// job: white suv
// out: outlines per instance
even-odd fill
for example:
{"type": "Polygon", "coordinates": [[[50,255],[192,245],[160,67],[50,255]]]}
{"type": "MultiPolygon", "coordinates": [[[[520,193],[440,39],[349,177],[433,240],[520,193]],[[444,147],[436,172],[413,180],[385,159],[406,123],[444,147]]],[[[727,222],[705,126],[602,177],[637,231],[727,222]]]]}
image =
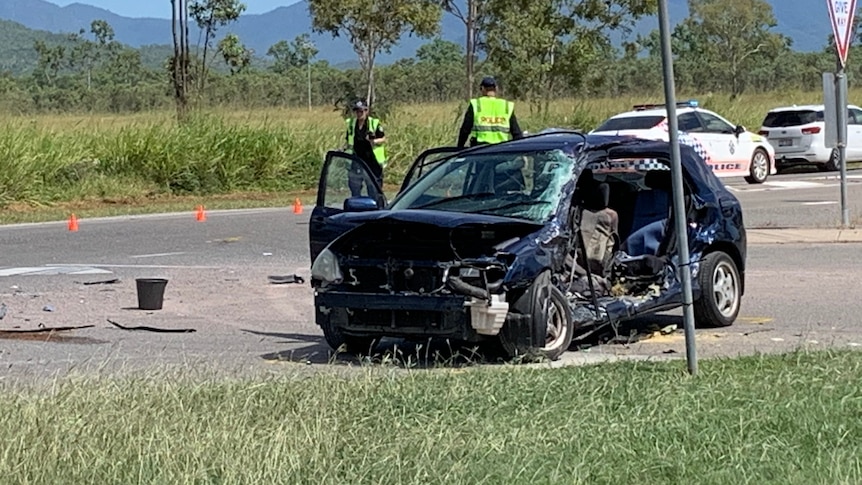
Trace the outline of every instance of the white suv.
{"type": "MultiPolygon", "coordinates": [[[[758,134],[749,132],[743,127],[731,123],[714,112],[700,108],[696,99],[684,102],[677,103],[678,127],[681,133],[680,142],[694,147],[717,176],[722,177],[742,176],[750,183],[764,183],[770,174],[775,173],[774,162],[775,151],[768,141],[758,134]]],[[[607,120],[590,133],[604,135],[630,135],[642,138],[668,140],[667,112],[663,104],[635,105],[634,110],[616,115],[607,120]]]]}
{"type": "MultiPolygon", "coordinates": [[[[824,107],[822,104],[774,108],[768,112],[759,133],[767,138],[775,148],[776,156],[776,167],[779,171],[794,165],[808,165],[815,164],[821,171],[834,171],[839,169],[839,150],[825,147],[824,107]]],[[[846,158],[849,162],[862,160],[862,109],[856,106],[848,105],[848,124],[846,158]]]]}

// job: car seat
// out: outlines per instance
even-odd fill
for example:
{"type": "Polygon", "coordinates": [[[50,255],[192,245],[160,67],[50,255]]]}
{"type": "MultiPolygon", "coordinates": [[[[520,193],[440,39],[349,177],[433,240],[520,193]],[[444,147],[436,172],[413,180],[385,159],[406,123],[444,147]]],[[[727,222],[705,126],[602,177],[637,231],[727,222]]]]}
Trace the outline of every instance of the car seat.
{"type": "Polygon", "coordinates": [[[521,193],[525,192],[526,186],[525,179],[523,174],[524,160],[518,159],[498,164],[495,168],[494,175],[494,189],[496,194],[503,196],[514,192],[521,193]]]}
{"type": "Polygon", "coordinates": [[[667,235],[673,209],[671,202],[672,186],[671,172],[667,170],[652,170],[645,174],[644,183],[650,190],[639,192],[635,210],[637,214],[632,233],[626,238],[621,247],[623,251],[632,256],[647,255],[660,255],[667,250],[667,235]]]}
{"type": "Polygon", "coordinates": [[[581,209],[580,230],[583,238],[586,261],[592,274],[604,276],[610,269],[610,262],[619,245],[619,218],[616,211],[608,207],[609,203],[610,186],[606,183],[600,183],[596,184],[588,182],[586,186],[581,186],[581,209]]]}

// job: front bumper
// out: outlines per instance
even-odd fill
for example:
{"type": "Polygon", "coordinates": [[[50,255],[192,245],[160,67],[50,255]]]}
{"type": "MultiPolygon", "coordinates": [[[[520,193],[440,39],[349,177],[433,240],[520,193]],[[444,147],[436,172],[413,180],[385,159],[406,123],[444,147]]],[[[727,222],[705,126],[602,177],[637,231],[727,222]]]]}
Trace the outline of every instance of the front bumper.
{"type": "Polygon", "coordinates": [[[318,291],[315,295],[315,312],[318,326],[326,324],[340,328],[346,335],[409,338],[448,338],[467,341],[479,341],[486,335],[497,334],[507,314],[507,306],[496,305],[491,307],[468,297],[457,295],[426,295],[390,294],[326,291],[318,291]],[[490,329],[476,317],[478,312],[485,315],[497,316],[497,329],[490,329]]]}

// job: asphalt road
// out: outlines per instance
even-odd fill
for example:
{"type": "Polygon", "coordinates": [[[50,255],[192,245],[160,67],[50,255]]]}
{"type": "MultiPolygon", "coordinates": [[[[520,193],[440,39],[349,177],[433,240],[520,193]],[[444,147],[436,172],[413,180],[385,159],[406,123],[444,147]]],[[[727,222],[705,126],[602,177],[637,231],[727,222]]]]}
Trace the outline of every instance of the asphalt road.
{"type": "MultiPolygon", "coordinates": [[[[837,227],[841,222],[840,189],[839,172],[821,173],[803,173],[771,175],[764,184],[748,184],[742,179],[725,179],[725,183],[743,203],[746,226],[752,228],[787,227],[837,227]]],[[[862,225],[862,170],[853,170],[848,172],[847,183],[847,205],[850,210],[850,219],[857,227],[862,225]]]]}
{"type": "MultiPolygon", "coordinates": [[[[0,330],[19,330],[71,325],[94,325],[44,340],[44,335],[30,335],[28,339],[0,332],[0,378],[13,379],[75,371],[146,371],[172,368],[213,370],[226,373],[285,372],[293,366],[332,369],[330,352],[312,318],[312,292],[307,284],[270,285],[269,275],[308,275],[307,211],[299,216],[286,209],[210,212],[205,223],[196,222],[193,213],[80,221],[79,232],[67,232],[64,222],[0,227],[0,301],[8,306],[0,330]],[[164,310],[153,312],[136,310],[135,277],[168,277],[164,310]],[[110,325],[108,319],[126,326],[143,325],[168,329],[195,329],[196,333],[159,333],[123,330],[110,325]],[[82,283],[118,279],[118,283],[91,285],[82,283]]],[[[854,295],[862,285],[858,244],[749,246],[747,292],[738,324],[726,329],[697,331],[701,356],[788,350],[800,346],[862,346],[862,330],[858,317],[862,312],[862,299],[854,295]]],[[[823,203],[837,199],[838,186],[818,173],[773,177],[763,186],[751,186],[740,180],[726,181],[743,202],[748,227],[827,225],[840,217],[837,205],[823,203]]],[[[616,356],[662,359],[683,356],[683,336],[678,332],[629,344],[612,343],[565,355],[562,362],[595,361],[616,356]]],[[[849,192],[856,218],[860,217],[862,175],[855,175],[849,192]]],[[[682,325],[678,312],[644,321],[657,326],[682,325]]]]}

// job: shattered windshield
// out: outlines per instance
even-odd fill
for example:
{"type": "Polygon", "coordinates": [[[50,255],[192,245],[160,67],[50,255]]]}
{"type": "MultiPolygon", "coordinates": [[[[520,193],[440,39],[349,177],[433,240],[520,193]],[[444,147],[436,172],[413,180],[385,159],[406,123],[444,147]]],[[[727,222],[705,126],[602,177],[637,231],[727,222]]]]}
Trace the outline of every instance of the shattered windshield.
{"type": "Polygon", "coordinates": [[[397,198],[389,208],[393,210],[422,209],[494,215],[544,222],[556,211],[565,184],[572,179],[572,173],[575,160],[561,150],[554,150],[510,153],[479,154],[454,157],[443,162],[424,176],[397,198]]]}

